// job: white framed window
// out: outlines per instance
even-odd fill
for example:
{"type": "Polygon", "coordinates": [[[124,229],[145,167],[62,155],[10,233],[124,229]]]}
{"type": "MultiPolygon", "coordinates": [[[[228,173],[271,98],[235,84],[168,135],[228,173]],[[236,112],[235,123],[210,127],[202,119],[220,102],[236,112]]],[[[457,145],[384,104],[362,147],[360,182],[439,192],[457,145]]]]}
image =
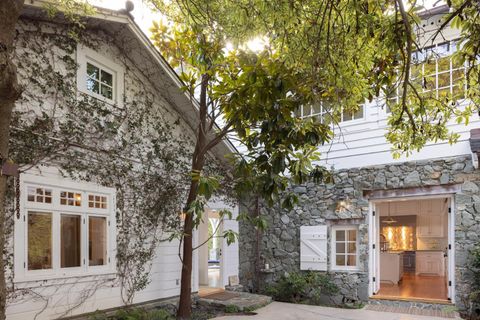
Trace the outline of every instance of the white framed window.
{"type": "Polygon", "coordinates": [[[123,106],[124,83],[124,67],[101,55],[95,51],[81,45],[77,45],[77,61],[79,68],[77,71],[77,85],[79,91],[111,104],[123,106]]]}
{"type": "MultiPolygon", "coordinates": [[[[448,41],[437,44],[412,53],[411,77],[411,81],[421,86],[420,94],[427,94],[432,93],[435,98],[440,99],[450,96],[454,102],[464,99],[466,96],[467,85],[466,80],[466,70],[465,65],[452,56],[457,50],[457,45],[455,41],[448,41]]],[[[403,82],[396,85],[388,94],[386,100],[386,113],[390,113],[390,105],[399,103],[403,92],[403,82]]]]}
{"type": "Polygon", "coordinates": [[[51,178],[30,174],[23,174],[21,178],[21,191],[20,196],[21,214],[19,218],[15,217],[15,242],[14,257],[15,281],[20,282],[25,281],[44,280],[76,276],[83,276],[103,274],[112,274],[116,272],[115,252],[116,248],[115,201],[115,190],[88,183],[73,182],[62,178],[51,178]]]}
{"type": "Polygon", "coordinates": [[[358,240],[358,226],[332,226],[331,249],[331,270],[359,270],[358,240]]]}
{"type": "Polygon", "coordinates": [[[309,106],[301,106],[297,113],[297,117],[303,118],[314,117],[318,119],[321,123],[330,124],[332,123],[332,117],[335,117],[338,122],[348,122],[348,121],[364,119],[366,114],[364,112],[365,108],[364,104],[359,104],[357,111],[349,111],[343,110],[338,116],[332,115],[329,108],[325,107],[322,103],[317,105],[309,106]]]}

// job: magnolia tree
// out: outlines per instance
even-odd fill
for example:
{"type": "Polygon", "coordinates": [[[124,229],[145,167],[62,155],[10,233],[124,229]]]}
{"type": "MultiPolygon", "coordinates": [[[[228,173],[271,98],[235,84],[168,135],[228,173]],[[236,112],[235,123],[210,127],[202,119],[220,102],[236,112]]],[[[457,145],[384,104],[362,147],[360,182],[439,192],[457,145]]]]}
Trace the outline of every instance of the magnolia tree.
{"type": "MultiPolygon", "coordinates": [[[[183,0],[171,1],[151,0],[150,2],[171,20],[173,28],[156,24],[152,29],[154,42],[171,64],[179,70],[186,90],[192,98],[198,93],[199,99],[197,146],[192,163],[193,178],[186,208],[191,208],[202,194],[199,184],[205,152],[230,133],[234,133],[247,149],[247,154],[236,162],[237,191],[249,190],[259,194],[270,204],[285,189],[290,177],[295,182],[300,182],[310,174],[320,177],[326,175],[322,168],[312,168],[311,161],[319,158],[315,151],[317,146],[330,140],[342,114],[355,113],[364,101],[384,97],[396,96],[395,102],[387,104],[390,112],[386,137],[391,144],[394,158],[418,150],[431,141],[446,140],[453,144],[459,137],[447,129],[447,123],[454,118],[459,123],[468,123],[470,116],[478,108],[479,96],[479,5],[477,1],[463,0],[448,2],[451,10],[437,34],[426,41],[416,36],[421,31],[419,11],[423,9],[416,1],[285,1],[183,0]],[[412,61],[413,52],[432,44],[450,24],[463,30],[460,41],[463,45],[454,58],[456,64],[468,63],[466,77],[460,79],[461,85],[469,86],[465,96],[471,104],[460,107],[457,92],[436,94],[428,89],[427,74],[418,72],[429,61],[412,61]],[[266,40],[268,49],[258,54],[237,50],[225,52],[226,39],[237,45],[259,35],[266,40]],[[299,109],[314,107],[322,113],[321,121],[299,120],[295,116],[299,109]]],[[[195,210],[189,209],[183,235],[184,242],[181,296],[178,318],[188,318],[190,314],[192,230],[196,227],[202,208],[195,210]]],[[[282,194],[284,206],[292,206],[296,200],[293,195],[282,194]]]]}
{"type": "MultiPolygon", "coordinates": [[[[188,198],[185,204],[185,219],[181,238],[183,245],[180,301],[177,318],[188,319],[191,315],[191,297],[192,255],[193,249],[192,234],[201,221],[205,203],[215,192],[218,187],[218,178],[204,175],[204,168],[207,154],[232,133],[249,149],[247,153],[232,160],[235,171],[235,187],[239,194],[247,190],[261,195],[271,204],[281,192],[285,191],[289,180],[287,173],[297,182],[302,182],[310,176],[323,177],[324,169],[312,166],[312,161],[318,159],[317,146],[329,140],[332,133],[329,126],[316,121],[299,119],[294,115],[299,106],[313,103],[314,97],[304,81],[302,73],[285,65],[274,52],[266,50],[257,54],[241,50],[225,51],[225,37],[213,28],[194,29],[190,26],[177,24],[171,27],[155,23],[151,30],[154,43],[177,71],[185,85],[184,89],[195,103],[198,96],[196,141],[191,163],[191,179],[188,198]]],[[[283,198],[284,206],[291,207],[297,200],[292,193],[283,198]]],[[[235,240],[235,233],[226,230],[224,236],[229,244],[235,240]]],[[[221,215],[231,214],[222,210],[221,215]]]]}

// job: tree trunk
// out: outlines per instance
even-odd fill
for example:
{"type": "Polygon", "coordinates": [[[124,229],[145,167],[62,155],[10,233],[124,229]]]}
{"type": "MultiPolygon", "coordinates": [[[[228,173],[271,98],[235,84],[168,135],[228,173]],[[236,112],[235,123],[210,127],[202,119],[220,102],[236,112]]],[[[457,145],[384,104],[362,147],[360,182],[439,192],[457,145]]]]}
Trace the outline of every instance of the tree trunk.
{"type": "MultiPolygon", "coordinates": [[[[193,254],[193,231],[194,227],[193,218],[193,214],[186,214],[185,218],[183,234],[183,260],[181,278],[181,288],[179,305],[177,315],[177,319],[184,320],[191,318],[191,296],[192,290],[191,286],[192,278],[193,254]]],[[[192,172],[202,172],[205,162],[205,152],[204,148],[207,140],[205,131],[207,119],[207,89],[209,78],[208,74],[203,74],[201,80],[201,88],[199,104],[200,104],[199,113],[199,125],[195,149],[192,156],[192,172]]],[[[186,203],[185,210],[189,209],[193,201],[197,198],[198,190],[198,181],[192,178],[188,197],[186,203]]]]}
{"type": "MultiPolygon", "coordinates": [[[[14,49],[15,28],[22,6],[23,8],[24,0],[1,0],[0,3],[0,160],[2,164],[8,158],[9,150],[10,126],[10,122],[15,102],[20,95],[21,91],[17,81],[17,75],[16,68],[12,61],[12,56],[14,49]]],[[[5,252],[5,197],[7,182],[7,177],[0,174],[0,253],[5,252]]],[[[5,265],[3,255],[0,259],[0,320],[5,320],[7,292],[5,274],[5,265]]]]}

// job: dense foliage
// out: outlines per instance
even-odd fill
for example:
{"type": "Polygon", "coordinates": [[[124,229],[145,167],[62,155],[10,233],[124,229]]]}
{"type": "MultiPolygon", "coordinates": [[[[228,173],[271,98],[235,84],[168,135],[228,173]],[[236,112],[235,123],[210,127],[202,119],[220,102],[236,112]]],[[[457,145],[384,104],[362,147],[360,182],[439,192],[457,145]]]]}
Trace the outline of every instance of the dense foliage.
{"type": "Polygon", "coordinates": [[[314,304],[320,304],[323,298],[327,298],[339,292],[338,287],[334,284],[328,274],[309,271],[300,273],[293,272],[282,276],[276,283],[266,288],[266,292],[276,300],[286,302],[314,304]]]}
{"type": "Polygon", "coordinates": [[[387,138],[392,144],[395,157],[418,150],[428,142],[444,140],[454,143],[460,137],[447,129],[447,123],[453,120],[459,123],[468,123],[472,114],[478,110],[479,102],[479,6],[478,1],[462,0],[448,2],[452,12],[443,17],[444,24],[439,32],[427,38],[422,38],[423,31],[420,14],[425,10],[420,2],[412,1],[278,1],[184,0],[172,1],[151,0],[157,7],[174,21],[216,31],[235,44],[241,44],[247,40],[260,36],[266,41],[268,49],[279,54],[281,62],[303,73],[302,80],[316,101],[321,104],[328,115],[328,122],[339,123],[341,112],[350,111],[355,112],[363,101],[377,99],[382,105],[395,91],[399,96],[400,100],[387,106],[392,112],[389,117],[387,138]],[[462,49],[456,54],[459,63],[467,62],[468,69],[467,76],[463,81],[468,83],[467,101],[460,106],[456,94],[428,92],[428,72],[420,74],[412,69],[425,62],[412,60],[413,52],[422,50],[441,40],[443,29],[451,24],[455,28],[460,28],[462,49]]]}

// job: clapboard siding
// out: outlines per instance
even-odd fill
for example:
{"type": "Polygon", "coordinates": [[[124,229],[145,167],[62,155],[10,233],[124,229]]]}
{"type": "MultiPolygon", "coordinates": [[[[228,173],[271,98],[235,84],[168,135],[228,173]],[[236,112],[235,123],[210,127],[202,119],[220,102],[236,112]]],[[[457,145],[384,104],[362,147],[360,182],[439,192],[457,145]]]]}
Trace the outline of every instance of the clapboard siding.
{"type": "MultiPolygon", "coordinates": [[[[53,279],[45,281],[32,281],[15,283],[17,295],[9,300],[7,308],[7,320],[51,319],[92,312],[99,310],[124,306],[118,274],[113,273],[105,276],[86,276],[64,279],[53,279]],[[26,292],[25,296],[19,293],[26,292]]],[[[140,68],[133,64],[129,57],[121,56],[126,53],[107,41],[100,40],[101,45],[96,50],[107,59],[111,59],[125,68],[125,94],[129,100],[133,100],[136,87],[142,88],[152,95],[154,103],[153,107],[164,115],[166,120],[173,122],[180,121],[174,132],[179,138],[190,135],[193,145],[194,135],[190,125],[183,119],[193,116],[180,114],[172,104],[171,97],[168,93],[162,94],[154,84],[158,85],[159,81],[147,78],[140,68]]],[[[161,242],[156,249],[155,255],[150,267],[149,282],[145,289],[136,293],[133,302],[138,303],[178,296],[180,292],[180,280],[182,266],[178,256],[179,242],[175,240],[171,242],[161,242]]],[[[47,43],[49,37],[39,37],[37,27],[44,22],[37,22],[33,23],[28,19],[22,19],[19,34],[23,37],[30,37],[41,38],[46,50],[56,50],[54,41],[47,43]],[[33,29],[35,33],[21,33],[26,29],[33,29]]],[[[35,170],[29,173],[55,178],[63,178],[54,167],[47,167],[41,171],[35,170]]],[[[194,269],[192,277],[192,291],[198,291],[198,258],[195,252],[193,261],[194,269]]],[[[47,93],[43,99],[46,107],[54,107],[55,100],[47,93]]],[[[20,81],[23,85],[28,85],[29,76],[19,68],[20,81]]],[[[152,68],[161,68],[159,73],[168,74],[169,70],[165,70],[155,61],[151,61],[152,68]]],[[[235,263],[238,275],[238,250],[235,257],[235,253],[231,252],[231,260],[235,263]]],[[[65,28],[63,25],[48,24],[48,30],[65,28]]],[[[56,61],[55,68],[61,72],[65,69],[61,61],[56,61]]],[[[101,37],[105,34],[87,30],[83,32],[92,32],[92,37],[101,37]]],[[[26,49],[19,42],[18,47],[19,52],[26,49]]],[[[16,108],[22,108],[21,103],[16,108]]],[[[225,207],[219,203],[220,208],[225,207]]],[[[143,50],[143,47],[135,50],[143,50]]],[[[166,83],[167,87],[172,83],[166,83]]],[[[168,234],[162,237],[167,238],[168,234]]]]}

